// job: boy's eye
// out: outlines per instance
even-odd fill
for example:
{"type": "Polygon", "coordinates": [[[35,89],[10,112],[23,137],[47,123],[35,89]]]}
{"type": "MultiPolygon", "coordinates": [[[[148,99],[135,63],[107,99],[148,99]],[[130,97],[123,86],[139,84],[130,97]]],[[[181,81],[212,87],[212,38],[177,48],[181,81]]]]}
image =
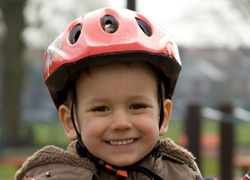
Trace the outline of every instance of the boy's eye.
{"type": "Polygon", "coordinates": [[[98,112],[102,112],[109,111],[109,109],[107,107],[103,106],[95,108],[91,111],[98,112]]]}
{"type": "Polygon", "coordinates": [[[146,107],[145,105],[138,104],[134,104],[130,106],[130,109],[138,110],[143,108],[147,108],[146,107]]]}

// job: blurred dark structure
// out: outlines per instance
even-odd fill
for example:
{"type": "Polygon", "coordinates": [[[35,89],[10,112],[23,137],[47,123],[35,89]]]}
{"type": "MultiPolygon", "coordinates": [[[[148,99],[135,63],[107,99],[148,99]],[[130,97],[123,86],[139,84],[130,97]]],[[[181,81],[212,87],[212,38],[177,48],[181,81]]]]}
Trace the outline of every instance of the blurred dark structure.
{"type": "Polygon", "coordinates": [[[188,105],[187,109],[186,126],[186,130],[188,141],[188,150],[192,152],[192,153],[196,158],[196,162],[199,168],[201,169],[201,144],[200,140],[201,136],[201,117],[202,119],[201,110],[201,105],[198,103],[192,103],[188,105]]]}
{"type": "MultiPolygon", "coordinates": [[[[217,119],[220,125],[220,141],[221,143],[219,148],[221,152],[218,154],[219,158],[220,166],[220,180],[233,180],[235,163],[234,160],[236,158],[234,154],[235,145],[234,140],[235,137],[234,132],[234,121],[238,120],[233,115],[233,108],[232,104],[228,102],[229,103],[222,103],[219,108],[221,116],[221,119],[217,119]]],[[[201,159],[201,149],[202,147],[200,142],[202,133],[201,130],[201,126],[203,117],[202,112],[202,105],[195,103],[190,103],[187,108],[186,131],[188,139],[188,145],[187,149],[195,155],[197,164],[199,168],[202,169],[200,165],[201,159]]]]}
{"type": "Polygon", "coordinates": [[[6,32],[3,39],[1,43],[2,55],[1,63],[2,67],[2,112],[1,125],[5,128],[1,129],[5,132],[1,132],[5,135],[5,141],[6,145],[16,146],[19,145],[20,140],[19,137],[19,126],[21,110],[20,109],[20,101],[22,93],[23,79],[24,72],[23,61],[23,54],[24,44],[21,39],[21,34],[25,27],[23,12],[25,5],[26,0],[0,0],[0,7],[2,11],[3,19],[6,26],[6,32]]]}
{"type": "Polygon", "coordinates": [[[129,9],[135,11],[136,11],[136,0],[127,0],[127,9],[129,9]]]}
{"type": "MultiPolygon", "coordinates": [[[[222,120],[220,124],[220,135],[221,139],[220,154],[220,167],[221,175],[220,179],[223,180],[233,180],[233,169],[234,149],[234,133],[233,124],[228,122],[226,122],[225,116],[223,117],[225,120],[222,120]]],[[[229,103],[224,103],[226,104],[221,104],[220,109],[221,112],[226,114],[228,115],[232,115],[233,113],[233,106],[229,103]]]]}

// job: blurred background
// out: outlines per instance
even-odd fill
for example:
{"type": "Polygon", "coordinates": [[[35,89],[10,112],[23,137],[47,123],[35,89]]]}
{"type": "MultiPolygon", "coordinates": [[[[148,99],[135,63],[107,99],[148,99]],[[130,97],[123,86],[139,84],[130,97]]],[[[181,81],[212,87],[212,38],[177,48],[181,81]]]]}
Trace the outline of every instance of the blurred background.
{"type": "Polygon", "coordinates": [[[223,180],[240,179],[250,168],[250,48],[250,0],[209,0],[204,1],[196,0],[159,0],[155,1],[149,0],[108,0],[104,1],[94,0],[9,0],[0,0],[0,7],[0,180],[13,179],[14,174],[26,158],[45,145],[53,144],[65,149],[69,143],[64,133],[55,108],[43,81],[43,54],[46,48],[65,26],[78,17],[90,11],[108,6],[113,7],[128,8],[140,12],[162,26],[172,34],[178,44],[183,67],[173,99],[173,112],[168,132],[165,137],[170,137],[177,143],[187,148],[194,153],[204,177],[213,176],[223,180]]]}

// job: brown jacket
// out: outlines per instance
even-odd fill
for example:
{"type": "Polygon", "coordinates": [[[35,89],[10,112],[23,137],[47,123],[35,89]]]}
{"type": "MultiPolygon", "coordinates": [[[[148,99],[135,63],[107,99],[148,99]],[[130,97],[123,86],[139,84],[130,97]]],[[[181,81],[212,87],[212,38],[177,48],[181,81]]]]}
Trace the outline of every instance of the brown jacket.
{"type": "MultiPolygon", "coordinates": [[[[37,152],[26,161],[23,165],[21,169],[17,172],[15,176],[15,180],[24,180],[27,178],[34,178],[40,180],[109,180],[116,180],[115,177],[106,172],[96,168],[92,162],[86,158],[81,158],[77,153],[75,147],[77,143],[73,142],[68,147],[67,151],[54,146],[47,146],[37,152]]],[[[199,171],[194,161],[194,157],[188,151],[181,147],[175,144],[171,139],[165,139],[161,141],[159,153],[159,158],[155,161],[153,157],[149,156],[140,165],[149,169],[160,176],[164,179],[177,180],[191,180],[195,179],[195,175],[194,171],[199,171]]],[[[131,172],[129,178],[132,180],[138,179],[139,180],[147,180],[148,178],[143,174],[136,172],[131,172]]]]}

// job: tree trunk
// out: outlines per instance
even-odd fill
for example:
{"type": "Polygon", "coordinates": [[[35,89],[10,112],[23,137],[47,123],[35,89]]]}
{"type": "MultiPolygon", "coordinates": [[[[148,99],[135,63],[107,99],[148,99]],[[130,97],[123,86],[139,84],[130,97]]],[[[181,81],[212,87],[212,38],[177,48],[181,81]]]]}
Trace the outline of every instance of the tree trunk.
{"type": "Polygon", "coordinates": [[[20,122],[20,102],[22,89],[23,75],[24,74],[22,57],[24,44],[21,39],[21,33],[25,26],[24,21],[23,11],[25,4],[25,0],[1,0],[0,5],[2,10],[4,23],[6,24],[7,31],[6,32],[2,42],[2,55],[3,59],[2,66],[3,73],[2,82],[2,104],[3,116],[4,133],[6,145],[17,146],[21,142],[19,141],[20,137],[18,131],[19,126],[20,122]]]}

